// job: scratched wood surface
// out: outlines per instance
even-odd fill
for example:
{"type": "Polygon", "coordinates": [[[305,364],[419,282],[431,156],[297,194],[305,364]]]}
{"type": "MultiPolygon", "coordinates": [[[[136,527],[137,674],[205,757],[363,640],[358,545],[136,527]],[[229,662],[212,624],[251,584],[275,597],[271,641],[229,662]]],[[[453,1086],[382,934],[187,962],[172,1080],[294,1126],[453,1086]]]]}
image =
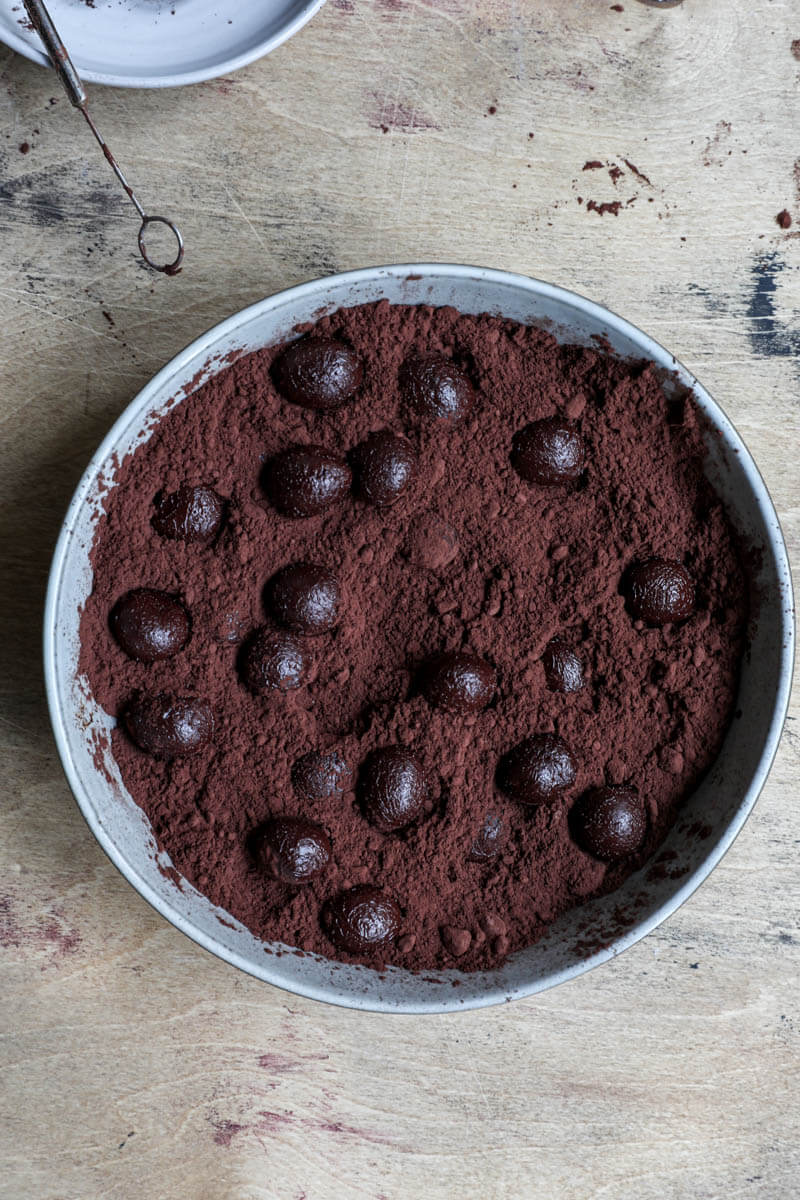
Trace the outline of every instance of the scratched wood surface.
{"type": "Polygon", "coordinates": [[[689,0],[673,11],[590,0],[331,0],[310,25],[272,56],[233,77],[171,93],[92,92],[96,118],[148,203],[179,218],[188,244],[185,273],[174,281],[149,275],[134,258],[134,217],[51,75],[0,49],[0,412],[2,416],[2,835],[0,839],[3,1071],[0,1092],[0,1194],[17,1200],[386,1198],[785,1197],[800,1196],[800,903],[797,702],[767,787],[737,844],[699,893],[659,930],[614,963],[540,998],[481,1013],[416,1019],[360,1015],[296,999],[243,976],[197,948],[156,915],[106,861],[81,819],[59,768],[46,717],[39,662],[40,619],[49,557],[71,490],[109,424],[156,369],[199,332],[248,302],[309,277],[366,264],[429,259],[472,262],[520,270],[587,293],[637,322],[676,352],[722,402],[754,452],[777,504],[794,558],[800,549],[797,464],[800,429],[800,16],[795,0],[689,0]],[[786,208],[795,220],[786,232],[774,220],[786,208]]]}

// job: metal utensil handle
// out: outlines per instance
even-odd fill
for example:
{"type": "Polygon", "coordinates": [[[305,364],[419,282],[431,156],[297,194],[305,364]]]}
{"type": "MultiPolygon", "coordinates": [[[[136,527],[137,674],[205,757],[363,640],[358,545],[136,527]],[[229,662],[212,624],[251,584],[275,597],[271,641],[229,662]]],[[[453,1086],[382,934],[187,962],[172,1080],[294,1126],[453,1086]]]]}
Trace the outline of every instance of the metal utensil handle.
{"type": "Polygon", "coordinates": [[[43,0],[23,0],[29,19],[43,42],[54,67],[59,76],[72,104],[76,107],[83,107],[88,99],[81,80],[54,25],[43,0]]]}
{"type": "Polygon", "coordinates": [[[185,249],[182,236],[177,226],[167,218],[156,216],[148,216],[110,150],[88,111],[87,96],[81,80],[57,31],[43,0],[22,0],[32,25],[38,34],[73,106],[80,110],[102,150],[104,155],[141,219],[138,242],[141,255],[149,267],[168,275],[177,275],[180,271],[185,249]],[[174,261],[165,264],[156,263],[149,257],[145,242],[147,227],[155,223],[162,224],[172,232],[176,240],[177,252],[174,261]]]}

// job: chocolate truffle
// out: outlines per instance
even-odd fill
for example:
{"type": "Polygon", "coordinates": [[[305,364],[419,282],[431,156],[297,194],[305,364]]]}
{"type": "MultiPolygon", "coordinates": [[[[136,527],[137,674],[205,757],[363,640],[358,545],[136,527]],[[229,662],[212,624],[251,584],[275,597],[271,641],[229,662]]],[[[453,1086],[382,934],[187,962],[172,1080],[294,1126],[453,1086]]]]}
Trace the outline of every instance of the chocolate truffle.
{"type": "Polygon", "coordinates": [[[350,399],[362,382],[363,368],[360,358],[349,346],[327,337],[313,337],[295,341],[277,359],[273,368],[273,376],[279,392],[292,403],[315,410],[322,411],[340,407],[350,399]]]}
{"type": "Polygon", "coordinates": [[[560,417],[551,417],[528,424],[514,436],[512,441],[511,462],[517,473],[528,482],[549,486],[571,482],[579,477],[584,467],[585,455],[583,441],[576,427],[560,417]]]}
{"type": "Polygon", "coordinates": [[[159,497],[152,523],[157,533],[163,537],[188,543],[209,544],[217,535],[222,525],[224,514],[224,501],[211,487],[183,484],[175,492],[159,497]]]}
{"type": "Polygon", "coordinates": [[[524,740],[506,754],[499,763],[497,780],[499,787],[513,799],[523,804],[537,805],[557,797],[574,783],[576,772],[574,759],[566,743],[554,734],[547,733],[532,736],[524,740]]]}
{"type": "Polygon", "coordinates": [[[378,507],[391,506],[405,491],[414,475],[416,466],[416,456],[410,442],[405,438],[386,430],[372,434],[352,451],[350,458],[354,471],[357,491],[362,499],[378,507]]]}
{"type": "Polygon", "coordinates": [[[379,888],[369,885],[360,885],[340,893],[324,905],[321,915],[322,928],[332,943],[339,948],[354,955],[367,953],[373,949],[388,945],[398,934],[402,918],[400,909],[396,902],[379,888]]]}
{"type": "Polygon", "coordinates": [[[403,549],[404,556],[414,565],[433,571],[441,571],[453,561],[459,552],[458,537],[454,527],[437,514],[428,512],[420,515],[413,520],[408,530],[403,549]]]}
{"type": "Polygon", "coordinates": [[[476,713],[485,708],[493,698],[496,685],[496,675],[493,667],[476,655],[462,652],[448,652],[435,657],[423,666],[421,674],[421,685],[422,691],[429,703],[450,713],[459,714],[476,713]]]}
{"type": "Polygon", "coordinates": [[[598,788],[587,793],[576,802],[570,813],[570,825],[574,839],[584,851],[603,861],[612,862],[633,854],[641,845],[645,837],[647,822],[644,805],[638,794],[633,788],[622,786],[598,788]]]}
{"type": "Polygon", "coordinates": [[[195,697],[178,697],[162,693],[150,695],[140,693],[134,696],[123,711],[123,722],[132,740],[145,752],[157,758],[166,759],[195,753],[207,746],[213,737],[214,721],[212,709],[206,700],[195,697]]]}
{"type": "Polygon", "coordinates": [[[556,638],[547,645],[543,653],[542,658],[547,686],[551,692],[571,693],[581,690],[583,686],[583,671],[580,659],[564,642],[556,638]]]}
{"type": "Polygon", "coordinates": [[[306,651],[298,640],[289,634],[276,631],[263,625],[254,634],[244,648],[241,663],[242,678],[249,689],[254,693],[264,693],[272,690],[287,691],[296,689],[306,683],[310,671],[311,663],[306,651]]]}
{"type": "Polygon", "coordinates": [[[489,862],[496,858],[502,848],[505,838],[505,834],[501,818],[488,812],[484,818],[467,856],[469,861],[479,863],[489,862]]]}
{"type": "Polygon", "coordinates": [[[359,795],[365,816],[380,832],[389,833],[408,825],[423,813],[428,792],[424,770],[415,756],[402,746],[390,746],[374,750],[365,761],[359,775],[359,795]]]}
{"type": "Polygon", "coordinates": [[[298,445],[278,453],[266,463],[263,477],[265,489],[273,506],[286,517],[299,518],[317,515],[333,504],[343,500],[349,492],[353,474],[344,459],[323,447],[312,445],[298,445]]]}
{"type": "Polygon", "coordinates": [[[629,571],[625,585],[629,610],[634,618],[654,626],[685,620],[694,613],[695,597],[694,581],[688,571],[680,562],[654,557],[635,564],[629,571]]]}
{"type": "Polygon", "coordinates": [[[334,573],[325,567],[308,563],[296,563],[283,568],[268,582],[266,590],[267,609],[278,623],[298,634],[315,635],[326,633],[335,627],[340,617],[341,595],[339,582],[334,573]]]}
{"type": "Polygon", "coordinates": [[[291,770],[291,782],[298,795],[312,802],[324,801],[352,790],[354,783],[354,773],[340,752],[335,749],[324,752],[313,750],[308,752],[295,761],[291,770]]]}
{"type": "Polygon", "coordinates": [[[131,590],[118,601],[112,612],[110,620],[112,631],[118,643],[128,656],[138,661],[150,663],[170,657],[181,650],[189,638],[190,626],[189,616],[183,605],[174,597],[162,591],[146,588],[131,590]]]}
{"type": "Polygon", "coordinates": [[[422,418],[446,421],[456,423],[462,420],[471,409],[475,398],[474,388],[464,373],[451,359],[439,354],[428,354],[405,361],[401,373],[400,380],[402,395],[411,414],[422,418]]]}
{"type": "Polygon", "coordinates": [[[331,854],[331,841],[327,833],[318,825],[304,818],[287,816],[277,816],[266,822],[256,835],[254,848],[256,857],[261,867],[268,876],[289,884],[299,884],[304,883],[319,875],[328,864],[331,854]]]}

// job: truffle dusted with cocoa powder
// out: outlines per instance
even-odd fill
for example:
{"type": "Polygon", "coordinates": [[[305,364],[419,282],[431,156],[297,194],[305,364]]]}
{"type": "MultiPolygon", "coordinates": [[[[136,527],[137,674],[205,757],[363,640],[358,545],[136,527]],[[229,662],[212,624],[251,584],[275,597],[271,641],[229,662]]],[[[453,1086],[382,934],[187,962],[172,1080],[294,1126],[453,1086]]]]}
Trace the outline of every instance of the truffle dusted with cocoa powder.
{"type": "Polygon", "coordinates": [[[350,347],[333,339],[322,337],[309,337],[293,342],[277,359],[273,368],[273,376],[279,392],[292,403],[314,410],[323,411],[339,408],[350,400],[363,380],[363,366],[359,357],[350,347]]]}
{"type": "Polygon", "coordinates": [[[455,424],[463,420],[470,412],[475,402],[475,394],[471,383],[464,372],[451,360],[440,354],[429,354],[408,359],[403,366],[400,376],[401,390],[409,416],[455,424]]]}
{"type": "Polygon", "coordinates": [[[511,750],[502,758],[498,767],[497,780],[500,788],[513,799],[527,805],[537,805],[558,797],[571,787],[576,778],[576,764],[570,749],[562,739],[554,734],[546,733],[527,738],[511,750]]]}
{"type": "Polygon", "coordinates": [[[695,588],[693,579],[687,569],[679,562],[658,558],[650,558],[633,566],[628,573],[625,586],[629,610],[634,618],[653,626],[658,626],[688,619],[694,612],[695,600],[695,588]]]}
{"type": "Polygon", "coordinates": [[[297,795],[312,802],[324,801],[351,791],[354,785],[355,777],[352,769],[338,750],[334,749],[326,752],[314,750],[308,752],[295,761],[291,770],[291,781],[297,795]]]}
{"type": "Polygon", "coordinates": [[[190,622],[187,611],[177,598],[159,590],[140,588],[129,592],[118,601],[111,614],[110,623],[116,640],[129,657],[140,662],[151,663],[173,656],[182,650],[189,638],[190,622]]]}
{"type": "Polygon", "coordinates": [[[358,784],[359,796],[365,816],[370,823],[383,833],[391,833],[413,822],[423,814],[428,796],[428,788],[424,770],[418,759],[404,747],[390,746],[373,750],[361,768],[358,784]]]}
{"type": "Polygon", "coordinates": [[[194,697],[178,697],[162,693],[151,695],[141,693],[134,696],[123,711],[123,723],[133,741],[145,752],[156,758],[165,759],[197,753],[211,742],[214,730],[214,719],[210,704],[205,699],[194,697]]]}
{"type": "Polygon", "coordinates": [[[459,545],[458,536],[453,526],[437,513],[425,512],[414,518],[410,524],[403,548],[404,555],[412,565],[432,571],[444,571],[459,555],[459,545]]]}
{"type": "Polygon", "coordinates": [[[159,497],[152,523],[156,532],[164,538],[183,541],[188,544],[208,545],[215,539],[221,529],[224,517],[225,502],[211,487],[183,484],[175,492],[159,497]]]}
{"type": "Polygon", "coordinates": [[[351,470],[342,457],[320,446],[304,445],[291,447],[275,455],[266,465],[263,475],[264,487],[273,506],[285,516],[296,519],[318,515],[336,503],[344,500],[348,495],[352,480],[351,470]]]}
{"type": "Polygon", "coordinates": [[[246,685],[253,694],[268,693],[273,690],[285,692],[297,689],[306,683],[311,669],[311,660],[307,651],[298,639],[287,633],[276,631],[267,626],[262,626],[251,637],[245,646],[241,658],[241,674],[246,685]]]}
{"type": "Polygon", "coordinates": [[[336,575],[326,567],[303,562],[289,565],[277,573],[268,583],[266,589],[266,601],[269,612],[277,622],[295,633],[306,635],[318,635],[326,633],[335,628],[340,619],[341,601],[341,589],[336,575]]]}
{"type": "Polygon", "coordinates": [[[270,877],[291,885],[306,883],[320,874],[327,866],[331,856],[331,839],[322,827],[302,817],[276,816],[266,822],[256,834],[254,840],[255,855],[262,870],[270,877]]]}
{"type": "Polygon", "coordinates": [[[386,430],[372,434],[351,452],[350,460],[354,470],[356,492],[364,500],[378,507],[387,507],[395,503],[406,490],[414,475],[416,467],[416,455],[408,439],[386,430]]]}
{"type": "Polygon", "coordinates": [[[583,669],[581,661],[572,649],[559,639],[553,639],[546,647],[542,657],[547,686],[550,691],[568,694],[576,692],[583,688],[583,669]]]}
{"type": "Polygon", "coordinates": [[[506,832],[501,818],[493,813],[487,813],[484,817],[468,853],[468,861],[478,863],[487,863],[495,859],[503,848],[506,837],[506,832]]]}
{"type": "Polygon", "coordinates": [[[578,800],[570,812],[570,828],[577,843],[582,849],[596,858],[608,862],[614,862],[629,856],[640,848],[647,830],[647,818],[642,800],[634,789],[625,786],[599,788],[587,793],[578,800]]]}
{"type": "Polygon", "coordinates": [[[496,686],[496,673],[491,665],[474,654],[462,652],[449,652],[437,656],[425,663],[421,671],[421,690],[431,704],[447,712],[455,714],[478,713],[492,701],[496,686]]]}
{"type": "Polygon", "coordinates": [[[585,453],[583,441],[577,426],[558,417],[552,417],[528,424],[514,436],[512,443],[511,462],[517,473],[527,482],[547,486],[570,483],[579,477],[584,467],[585,453]]]}
{"type": "Polygon", "coordinates": [[[353,955],[359,955],[386,948],[397,936],[402,922],[402,914],[396,901],[380,889],[370,885],[360,885],[340,893],[324,905],[321,915],[321,925],[326,935],[335,946],[353,955]]]}

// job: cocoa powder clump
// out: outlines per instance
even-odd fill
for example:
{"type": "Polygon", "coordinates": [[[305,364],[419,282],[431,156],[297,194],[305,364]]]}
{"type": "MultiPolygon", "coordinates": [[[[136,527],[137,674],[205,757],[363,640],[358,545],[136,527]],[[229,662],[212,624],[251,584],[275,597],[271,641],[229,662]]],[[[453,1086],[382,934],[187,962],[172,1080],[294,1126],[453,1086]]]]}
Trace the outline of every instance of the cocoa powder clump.
{"type": "Polygon", "coordinates": [[[317,322],[313,335],[350,347],[364,369],[356,395],[336,411],[288,402],[277,390],[271,368],[284,346],[244,355],[167,411],[145,444],[119,466],[93,545],[94,587],[81,618],[81,666],[99,703],[116,717],[137,694],[202,697],[214,713],[214,736],[190,755],[156,758],[142,751],[120,726],[112,743],[123,779],[178,871],[261,938],[372,966],[484,968],[537,939],[563,910],[614,888],[650,856],[719,750],[734,704],[747,611],[745,575],[733,532],[721,503],[704,478],[702,422],[690,397],[668,398],[653,364],[618,360],[599,347],[560,346],[549,334],[503,318],[381,303],[336,312],[317,322]],[[315,638],[287,633],[264,605],[268,580],[298,561],[323,564],[347,599],[336,624],[315,638]],[[119,598],[142,588],[157,589],[184,606],[192,634],[170,658],[148,662],[129,657],[115,639],[108,618],[119,598]],[[647,813],[643,843],[623,859],[605,862],[577,844],[568,814],[581,797],[603,788],[634,789],[647,813]],[[418,762],[426,784],[424,804],[402,828],[370,824],[356,790],[360,772],[375,749],[400,746],[418,762]],[[586,467],[570,486],[541,487],[522,480],[511,462],[513,436],[530,423],[555,418],[579,423],[586,467]],[[570,747],[575,773],[545,804],[522,805],[497,785],[498,764],[509,749],[546,734],[570,747]],[[628,611],[623,581],[633,565],[653,558],[682,563],[695,583],[695,608],[685,620],[652,626],[628,611]],[[331,842],[325,868],[295,888],[263,869],[252,849],[257,830],[283,818],[312,821],[331,842]],[[382,429],[405,436],[414,455],[414,471],[391,505],[364,504],[345,466],[352,451],[382,429]],[[403,391],[403,365],[432,358],[457,365],[475,396],[459,422],[418,419],[403,391]],[[152,524],[154,497],[175,493],[188,480],[199,480],[225,501],[225,521],[209,545],[159,536],[152,524]],[[461,652],[490,664],[496,677],[487,706],[458,711],[430,704],[417,682],[424,663],[461,652]],[[296,504],[264,468],[291,447],[309,447],[307,474],[336,474],[325,503],[296,504]],[[249,687],[242,673],[253,645],[282,646],[287,637],[303,669],[291,686],[249,687]],[[553,687],[553,642],[576,657],[582,684],[553,687]]]}

